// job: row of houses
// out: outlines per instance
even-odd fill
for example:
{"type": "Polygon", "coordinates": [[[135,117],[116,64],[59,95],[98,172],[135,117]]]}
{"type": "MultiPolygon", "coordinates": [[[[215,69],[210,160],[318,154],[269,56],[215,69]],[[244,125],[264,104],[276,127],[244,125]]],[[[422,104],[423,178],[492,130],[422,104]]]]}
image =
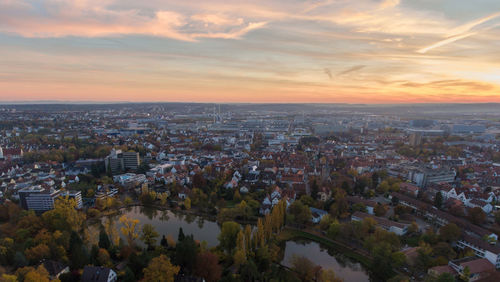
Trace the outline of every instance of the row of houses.
{"type": "Polygon", "coordinates": [[[452,223],[456,224],[458,226],[464,231],[461,238],[457,243],[457,247],[462,248],[468,247],[473,250],[478,257],[485,258],[493,264],[496,268],[500,268],[500,246],[497,245],[498,237],[497,235],[483,228],[473,224],[461,218],[456,217],[448,213],[439,210],[433,206],[418,200],[396,192],[392,192],[391,198],[397,198],[399,203],[404,206],[411,208],[416,214],[425,218],[429,221],[439,226],[443,226],[452,223]]]}

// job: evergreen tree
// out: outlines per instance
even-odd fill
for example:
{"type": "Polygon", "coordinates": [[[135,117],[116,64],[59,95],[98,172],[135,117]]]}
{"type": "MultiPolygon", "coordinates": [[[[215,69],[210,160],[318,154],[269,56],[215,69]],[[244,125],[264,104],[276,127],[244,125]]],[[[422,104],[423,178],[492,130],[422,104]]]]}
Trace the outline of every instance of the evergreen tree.
{"type": "Polygon", "coordinates": [[[180,241],[184,240],[185,237],[182,227],[179,228],[178,238],[178,242],[182,242],[180,241]]]}
{"type": "Polygon", "coordinates": [[[103,227],[100,231],[99,236],[99,241],[98,245],[100,249],[101,248],[108,250],[111,246],[111,242],[109,238],[109,237],[103,227]]]}
{"type": "Polygon", "coordinates": [[[442,192],[437,192],[434,199],[434,206],[438,208],[439,209],[441,209],[443,202],[443,197],[441,193],[442,192]]]}
{"type": "Polygon", "coordinates": [[[166,235],[163,235],[160,243],[161,245],[162,246],[166,248],[168,247],[168,242],[165,236],[166,235]]]}

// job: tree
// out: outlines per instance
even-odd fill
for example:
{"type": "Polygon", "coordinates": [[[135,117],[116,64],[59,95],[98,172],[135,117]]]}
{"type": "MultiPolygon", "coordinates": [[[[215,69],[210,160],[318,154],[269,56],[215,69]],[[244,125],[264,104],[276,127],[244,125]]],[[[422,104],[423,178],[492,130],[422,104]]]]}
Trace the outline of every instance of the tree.
{"type": "Polygon", "coordinates": [[[385,193],[389,191],[390,187],[389,182],[388,184],[387,180],[382,181],[379,185],[378,185],[376,189],[378,193],[382,193],[381,194],[385,193]]]}
{"type": "Polygon", "coordinates": [[[431,259],[432,261],[431,255],[433,251],[430,245],[426,243],[421,243],[417,251],[418,255],[417,256],[416,265],[420,270],[425,271],[431,266],[432,262],[431,259]]]}
{"type": "Polygon", "coordinates": [[[347,199],[345,198],[346,194],[345,190],[338,189],[337,190],[334,197],[335,201],[333,205],[330,208],[330,214],[335,218],[344,217],[344,213],[345,215],[347,213],[349,209],[349,205],[347,199]]]}
{"type": "Polygon", "coordinates": [[[179,230],[178,234],[178,238],[177,241],[179,242],[183,240],[184,240],[185,236],[184,232],[183,231],[182,227],[180,227],[179,230]]]}
{"type": "Polygon", "coordinates": [[[198,254],[196,259],[195,274],[200,277],[202,277],[208,282],[213,282],[217,281],[221,278],[222,272],[222,268],[219,264],[218,257],[214,254],[210,252],[204,252],[198,254]]]}
{"type": "Polygon", "coordinates": [[[188,196],[184,201],[184,206],[188,211],[191,207],[191,200],[188,196]]]}
{"type": "Polygon", "coordinates": [[[439,232],[439,236],[441,240],[449,242],[453,242],[457,240],[461,235],[461,230],[457,225],[453,223],[450,223],[440,228],[439,232]]]}
{"type": "Polygon", "coordinates": [[[386,206],[381,204],[377,204],[375,208],[374,207],[374,211],[375,215],[380,217],[385,215],[387,211],[386,206]]]}
{"type": "Polygon", "coordinates": [[[236,242],[238,234],[240,231],[240,226],[238,223],[231,221],[227,221],[223,223],[222,227],[221,232],[218,237],[220,244],[220,246],[230,254],[233,251],[236,246],[236,242]]]}
{"type": "Polygon", "coordinates": [[[194,266],[196,259],[197,252],[198,250],[196,242],[194,240],[192,235],[188,235],[182,240],[177,243],[176,247],[174,260],[176,264],[182,267],[189,272],[191,272],[194,266]]]}
{"type": "Polygon", "coordinates": [[[460,275],[460,280],[466,282],[470,281],[471,272],[469,266],[465,266],[465,267],[461,274],[460,275]]]}
{"type": "Polygon", "coordinates": [[[53,231],[57,230],[64,231],[62,230],[71,231],[79,231],[82,227],[85,220],[85,215],[77,210],[76,209],[77,205],[75,199],[71,199],[68,197],[64,197],[56,200],[54,205],[54,209],[46,212],[41,216],[43,220],[53,231]]]}
{"type": "Polygon", "coordinates": [[[455,279],[453,275],[449,273],[443,273],[437,277],[436,282],[455,282],[455,279]]]}
{"type": "Polygon", "coordinates": [[[89,256],[88,251],[80,237],[77,233],[73,231],[70,236],[69,244],[70,248],[70,251],[68,252],[70,255],[71,268],[74,269],[79,269],[81,268],[89,262],[89,256]]]}
{"type": "Polygon", "coordinates": [[[127,240],[129,246],[132,247],[134,244],[135,238],[136,240],[139,236],[139,235],[136,229],[137,225],[139,222],[139,220],[130,218],[125,215],[124,215],[119,218],[119,221],[124,225],[120,229],[122,233],[125,237],[127,240]]]}
{"type": "Polygon", "coordinates": [[[469,218],[474,224],[478,224],[479,225],[485,222],[486,218],[486,213],[479,207],[474,207],[468,210],[469,218]]]}
{"type": "Polygon", "coordinates": [[[373,270],[375,275],[385,281],[391,276],[393,269],[391,258],[392,258],[391,247],[388,243],[385,242],[375,245],[372,252],[373,260],[373,270]]]}
{"type": "Polygon", "coordinates": [[[153,225],[149,224],[144,224],[142,228],[142,234],[140,239],[147,245],[148,249],[152,249],[153,247],[156,243],[156,241],[159,236],[158,232],[156,232],[155,228],[153,225]]]}
{"type": "Polygon", "coordinates": [[[302,201],[296,201],[291,204],[289,208],[289,212],[294,218],[297,223],[301,224],[305,224],[311,221],[312,215],[310,210],[309,207],[303,204],[302,201]]]}
{"type": "Polygon", "coordinates": [[[98,251],[97,257],[97,261],[99,264],[99,265],[107,267],[111,267],[112,265],[109,253],[108,252],[106,249],[100,248],[98,251]]]}
{"type": "Polygon", "coordinates": [[[21,276],[21,281],[28,282],[49,282],[49,274],[42,264],[36,268],[36,269],[32,267],[25,267],[16,271],[18,278],[21,276]]]}
{"type": "Polygon", "coordinates": [[[166,248],[168,247],[168,242],[165,236],[166,235],[163,235],[161,241],[160,240],[160,245],[166,248]]]}
{"type": "Polygon", "coordinates": [[[434,206],[438,208],[439,209],[441,209],[443,202],[443,197],[441,193],[442,192],[437,192],[434,199],[434,206]]]}
{"type": "Polygon", "coordinates": [[[303,256],[292,255],[291,262],[292,268],[297,274],[302,281],[314,281],[315,279],[316,273],[319,269],[316,265],[307,258],[303,256]]]}
{"type": "Polygon", "coordinates": [[[43,259],[49,258],[50,256],[50,250],[48,246],[44,244],[40,244],[36,246],[26,250],[25,253],[27,259],[33,262],[37,262],[43,259]]]}
{"type": "Polygon", "coordinates": [[[339,278],[337,278],[334,271],[330,269],[326,269],[328,270],[321,270],[319,277],[317,281],[320,282],[342,282],[343,280],[339,278]]]}
{"type": "Polygon", "coordinates": [[[101,248],[108,250],[111,246],[111,242],[109,238],[109,237],[103,227],[100,231],[99,236],[99,241],[98,246],[101,248]]]}
{"type": "Polygon", "coordinates": [[[319,191],[319,187],[315,178],[312,182],[311,186],[310,184],[311,197],[316,200],[317,198],[318,193],[319,191]]]}
{"type": "Polygon", "coordinates": [[[144,274],[144,281],[158,281],[173,282],[175,275],[177,275],[180,269],[178,266],[172,265],[169,259],[165,255],[161,255],[158,257],[156,257],[151,260],[147,267],[143,270],[144,274]]]}

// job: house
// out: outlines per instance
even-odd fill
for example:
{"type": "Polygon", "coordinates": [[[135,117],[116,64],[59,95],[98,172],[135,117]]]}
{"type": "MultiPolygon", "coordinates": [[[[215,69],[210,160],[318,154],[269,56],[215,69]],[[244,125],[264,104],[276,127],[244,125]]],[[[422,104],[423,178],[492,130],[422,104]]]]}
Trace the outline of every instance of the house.
{"type": "Polygon", "coordinates": [[[85,266],[81,277],[81,281],[84,282],[113,282],[117,281],[117,275],[112,269],[104,267],[92,266],[85,266]]]}
{"type": "Polygon", "coordinates": [[[239,192],[242,194],[246,194],[250,191],[249,190],[246,186],[242,186],[241,188],[240,186],[239,192]]]}
{"type": "Polygon", "coordinates": [[[379,204],[376,202],[371,200],[367,200],[357,196],[347,196],[346,198],[348,202],[352,205],[356,204],[360,204],[364,205],[368,214],[373,215],[374,213],[374,208],[379,204]]]}
{"type": "Polygon", "coordinates": [[[330,199],[332,195],[332,192],[330,188],[323,186],[318,190],[317,197],[319,200],[324,202],[330,199]]]}
{"type": "Polygon", "coordinates": [[[403,183],[400,183],[400,192],[410,195],[414,197],[417,197],[419,191],[419,187],[413,184],[405,182],[401,182],[403,183]]]}
{"type": "MultiPolygon", "coordinates": [[[[479,238],[474,237],[467,234],[463,234],[461,238],[457,242],[457,247],[461,249],[468,248],[472,249],[477,257],[484,258],[494,265],[496,268],[500,268],[500,246],[491,243],[486,241],[479,238]]],[[[489,237],[495,237],[490,235],[489,237]]],[[[492,239],[492,243],[494,242],[492,239]]]]}
{"type": "Polygon", "coordinates": [[[456,275],[463,276],[465,268],[468,268],[470,273],[469,280],[467,281],[475,281],[486,278],[491,275],[490,274],[495,272],[495,266],[491,262],[484,258],[467,257],[465,258],[459,259],[452,261],[450,261],[448,265],[458,274],[456,275]]]}
{"type": "Polygon", "coordinates": [[[374,219],[377,224],[377,226],[390,232],[392,232],[400,236],[406,234],[408,227],[408,225],[392,221],[385,218],[373,216],[369,214],[357,211],[352,214],[351,219],[353,221],[362,221],[366,218],[370,218],[374,219]]]}
{"type": "Polygon", "coordinates": [[[323,210],[318,209],[311,207],[310,208],[310,209],[312,217],[312,222],[316,224],[320,222],[323,217],[328,214],[328,212],[323,210]]]}
{"type": "Polygon", "coordinates": [[[178,197],[183,200],[184,200],[188,197],[190,193],[190,189],[186,187],[182,187],[184,188],[178,193],[178,197]]]}
{"type": "Polygon", "coordinates": [[[42,263],[44,267],[47,271],[49,274],[50,279],[53,280],[57,279],[62,274],[67,273],[70,271],[69,266],[59,262],[51,260],[44,260],[42,263]]]}
{"type": "Polygon", "coordinates": [[[471,208],[478,207],[479,207],[487,214],[491,213],[493,209],[493,207],[490,203],[477,199],[471,199],[466,205],[471,208]]]}

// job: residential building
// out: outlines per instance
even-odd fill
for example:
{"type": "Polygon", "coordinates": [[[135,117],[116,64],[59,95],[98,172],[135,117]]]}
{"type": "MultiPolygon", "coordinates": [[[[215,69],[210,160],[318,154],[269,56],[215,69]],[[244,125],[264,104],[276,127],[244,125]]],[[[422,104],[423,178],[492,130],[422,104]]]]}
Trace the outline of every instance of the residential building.
{"type": "Polygon", "coordinates": [[[82,202],[82,198],[81,191],[64,191],[59,194],[63,197],[68,197],[71,199],[75,199],[76,203],[76,207],[77,209],[81,209],[83,206],[82,202]]]}
{"type": "Polygon", "coordinates": [[[37,212],[44,212],[50,210],[54,208],[54,202],[56,198],[60,196],[60,190],[56,190],[51,187],[43,187],[38,185],[24,188],[18,191],[20,201],[22,208],[29,210],[33,210],[37,212]]]}
{"type": "Polygon", "coordinates": [[[81,277],[81,281],[84,282],[113,282],[117,281],[117,274],[112,269],[104,267],[92,266],[85,266],[81,277]]]}

